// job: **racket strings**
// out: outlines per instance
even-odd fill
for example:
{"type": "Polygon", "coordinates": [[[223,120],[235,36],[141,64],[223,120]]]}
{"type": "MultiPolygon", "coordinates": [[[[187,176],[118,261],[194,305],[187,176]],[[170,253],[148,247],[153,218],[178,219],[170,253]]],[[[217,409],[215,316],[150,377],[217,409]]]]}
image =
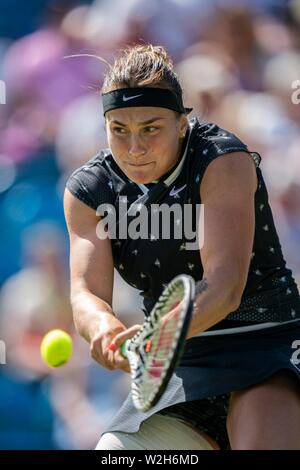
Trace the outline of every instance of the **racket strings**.
{"type": "Polygon", "coordinates": [[[182,297],[178,298],[178,292],[175,298],[169,298],[168,303],[164,305],[165,312],[162,311],[160,321],[156,325],[151,335],[151,339],[146,343],[145,348],[140,350],[140,358],[146,370],[149,380],[161,377],[164,372],[166,366],[166,362],[172,354],[173,344],[177,337],[176,333],[178,329],[178,323],[180,320],[180,315],[184,305],[182,302],[182,297]],[[164,321],[167,315],[170,315],[170,318],[164,321]]]}
{"type": "Polygon", "coordinates": [[[156,403],[165,389],[180,355],[187,326],[191,313],[187,316],[187,312],[191,312],[191,301],[194,291],[192,280],[184,275],[177,278],[171,282],[160,297],[149,317],[145,321],[143,327],[132,339],[127,351],[127,356],[130,363],[132,378],[132,398],[137,408],[142,411],[146,411],[156,403]]]}

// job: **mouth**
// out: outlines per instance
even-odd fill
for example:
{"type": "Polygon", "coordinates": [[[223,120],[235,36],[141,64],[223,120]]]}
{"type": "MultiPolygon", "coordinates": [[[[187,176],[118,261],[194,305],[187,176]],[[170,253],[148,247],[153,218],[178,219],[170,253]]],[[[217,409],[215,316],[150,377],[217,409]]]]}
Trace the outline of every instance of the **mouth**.
{"type": "Polygon", "coordinates": [[[128,163],[128,165],[136,168],[141,168],[149,165],[154,162],[148,162],[150,163],[136,164],[132,163],[128,163]]]}

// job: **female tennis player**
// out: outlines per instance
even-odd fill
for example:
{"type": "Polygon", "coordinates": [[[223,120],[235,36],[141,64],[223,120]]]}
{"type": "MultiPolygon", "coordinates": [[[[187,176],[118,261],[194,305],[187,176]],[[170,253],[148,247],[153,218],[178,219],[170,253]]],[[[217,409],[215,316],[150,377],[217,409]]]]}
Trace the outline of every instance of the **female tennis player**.
{"type": "Polygon", "coordinates": [[[120,354],[119,346],[139,329],[140,324],[128,329],[115,315],[112,308],[113,272],[114,266],[127,282],[141,291],[144,299],[144,311],[147,316],[167,283],[180,274],[189,274],[200,286],[201,294],[197,295],[183,355],[165,393],[155,407],[145,413],[136,410],[130,395],[99,441],[97,449],[300,449],[300,394],[299,385],[300,367],[296,346],[300,336],[300,306],[299,293],[291,272],[286,266],[268,202],[268,195],[260,167],[260,155],[251,151],[233,134],[213,124],[203,123],[196,118],[189,120],[187,115],[190,110],[184,107],[181,87],[166,51],[160,46],[142,45],[126,49],[109,69],[104,81],[102,97],[109,146],[72,174],[68,181],[65,196],[65,211],[71,244],[71,298],[77,331],[90,343],[92,357],[104,367],[129,371],[128,361],[120,354]],[[204,239],[198,236],[199,244],[191,247],[190,232],[195,219],[195,210],[201,203],[204,208],[204,239]],[[148,222],[149,216],[162,207],[181,210],[168,220],[164,215],[156,235],[148,222]],[[188,229],[176,236],[175,230],[184,223],[177,214],[184,214],[188,229]],[[106,220],[107,237],[99,225],[99,216],[106,220]],[[108,215],[115,210],[114,226],[108,227],[108,215]],[[192,207],[192,216],[186,216],[185,207],[192,207]],[[165,237],[163,231],[169,227],[171,236],[165,237]]]}

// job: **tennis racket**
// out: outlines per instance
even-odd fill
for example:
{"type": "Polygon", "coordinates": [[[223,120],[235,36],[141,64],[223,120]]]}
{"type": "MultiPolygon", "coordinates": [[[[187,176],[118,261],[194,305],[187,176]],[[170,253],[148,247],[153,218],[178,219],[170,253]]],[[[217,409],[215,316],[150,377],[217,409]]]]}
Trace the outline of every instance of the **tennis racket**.
{"type": "Polygon", "coordinates": [[[131,388],[133,403],[138,410],[144,412],[152,408],[158,401],[166,389],[173,372],[179,362],[183,351],[185,339],[192,315],[195,292],[195,282],[190,276],[180,275],[173,279],[164,290],[139,332],[132,338],[124,342],[121,347],[121,352],[129,361],[132,381],[131,388]]]}

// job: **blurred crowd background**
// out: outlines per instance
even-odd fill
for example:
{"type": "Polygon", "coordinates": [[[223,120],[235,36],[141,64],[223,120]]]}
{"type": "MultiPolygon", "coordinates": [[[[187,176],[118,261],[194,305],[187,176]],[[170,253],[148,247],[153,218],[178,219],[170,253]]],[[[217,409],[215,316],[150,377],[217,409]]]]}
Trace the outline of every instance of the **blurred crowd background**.
{"type": "MultiPolygon", "coordinates": [[[[100,56],[111,62],[120,47],[140,42],[164,45],[172,56],[183,85],[186,105],[194,108],[193,114],[236,133],[251,149],[262,153],[262,167],[268,187],[275,220],[288,266],[293,269],[295,278],[300,282],[300,105],[292,101],[293,83],[300,78],[300,0],[97,0],[91,1],[61,0],[0,0],[0,76],[2,93],[0,108],[0,338],[6,345],[6,364],[0,364],[0,449],[86,449],[94,447],[107,421],[116,411],[128,391],[128,378],[123,373],[106,371],[89,358],[89,348],[74,332],[69,302],[68,267],[68,241],[63,217],[62,198],[65,182],[71,172],[90,158],[101,148],[107,146],[99,92],[107,66],[92,56],[100,56]],[[49,370],[42,363],[38,352],[42,334],[57,326],[74,334],[75,350],[73,360],[61,369],[49,370]]],[[[116,313],[129,325],[141,319],[140,298],[117,277],[114,304],[116,313]]]]}

